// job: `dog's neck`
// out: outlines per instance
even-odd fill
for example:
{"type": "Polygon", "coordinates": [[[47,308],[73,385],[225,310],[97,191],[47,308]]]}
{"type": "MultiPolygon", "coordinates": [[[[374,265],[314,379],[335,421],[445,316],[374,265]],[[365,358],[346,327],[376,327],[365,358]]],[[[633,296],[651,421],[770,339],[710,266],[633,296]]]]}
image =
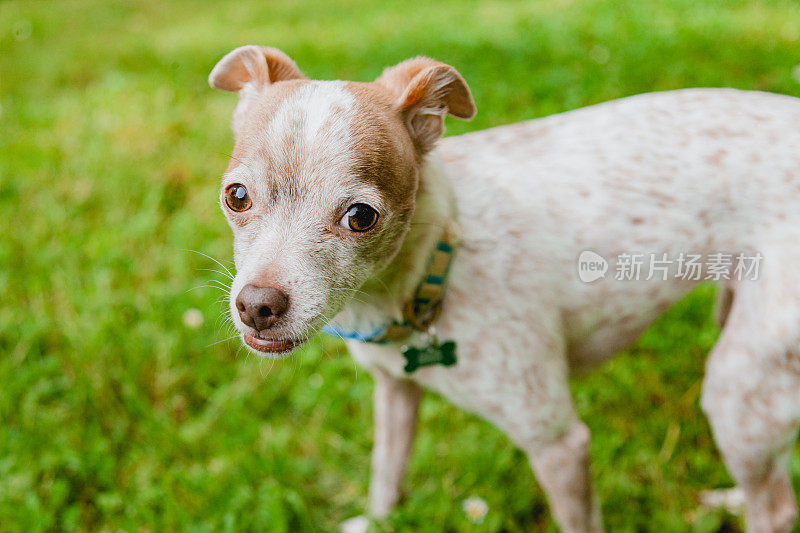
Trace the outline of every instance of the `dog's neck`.
{"type": "Polygon", "coordinates": [[[405,304],[412,296],[424,275],[433,250],[445,233],[449,232],[452,237],[457,230],[455,219],[456,215],[451,186],[440,157],[435,151],[426,156],[422,166],[414,213],[409,230],[399,251],[390,264],[375,276],[367,280],[353,298],[331,323],[339,329],[354,332],[369,332],[386,325],[389,321],[402,319],[402,311],[405,304]]]}

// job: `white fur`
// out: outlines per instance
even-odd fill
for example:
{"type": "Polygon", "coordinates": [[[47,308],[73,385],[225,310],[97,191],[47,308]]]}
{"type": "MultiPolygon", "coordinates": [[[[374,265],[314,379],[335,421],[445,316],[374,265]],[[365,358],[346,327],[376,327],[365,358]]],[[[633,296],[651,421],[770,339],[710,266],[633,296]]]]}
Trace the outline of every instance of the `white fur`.
{"type": "MultiPolygon", "coordinates": [[[[402,370],[404,361],[396,347],[350,342],[349,347],[356,360],[401,379],[411,379],[497,424],[528,454],[563,531],[600,530],[599,511],[591,495],[586,456],[588,432],[576,416],[569,393],[570,367],[585,367],[603,361],[634,340],[658,315],[689,291],[694,283],[677,280],[579,282],[576,269],[579,253],[587,248],[609,258],[623,252],[669,252],[762,251],[765,273],[760,281],[733,283],[736,298],[726,331],[710,357],[703,402],[730,468],[748,496],[750,531],[787,531],[796,513],[784,463],[800,421],[800,277],[796,268],[800,259],[800,100],[771,94],[725,90],[688,90],[643,95],[554,116],[445,139],[434,156],[447,162],[446,176],[429,170],[422,181],[449,180],[456,199],[457,216],[462,235],[437,331],[441,337],[457,341],[459,362],[455,367],[427,367],[408,377],[402,370]]],[[[397,479],[376,477],[374,493],[398,494],[397,479]]],[[[345,316],[358,317],[361,304],[353,301],[345,316]]],[[[420,207],[416,217],[426,219],[436,215],[420,207]]],[[[372,509],[379,516],[387,511],[380,501],[372,509]]],[[[409,273],[410,279],[419,279],[420,271],[409,273]]]]}
{"type": "Polygon", "coordinates": [[[299,135],[307,152],[298,179],[308,196],[258,209],[249,225],[234,226],[238,272],[233,292],[271,267],[291,292],[293,314],[282,332],[300,335],[316,330],[336,309],[336,326],[357,331],[400,316],[400,310],[420,279],[433,246],[445,225],[456,223],[460,238],[442,311],[436,325],[440,337],[457,341],[458,365],[426,367],[406,376],[399,344],[347,343],[354,357],[376,374],[376,440],[370,496],[371,513],[383,517],[397,501],[421,386],[435,390],[458,405],[482,416],[507,433],[527,454],[563,531],[601,531],[600,509],[592,493],[588,464],[589,431],[578,418],[569,393],[571,371],[602,362],[633,341],[652,321],[696,284],[678,279],[582,283],[577,276],[577,257],[586,249],[610,259],[627,252],[761,252],[765,259],[760,280],[728,283],[734,297],[724,332],[709,358],[702,403],[727,464],[745,494],[749,531],[788,531],[797,513],[786,464],[800,420],[800,147],[800,100],[763,93],[716,89],[647,94],[550,117],[445,139],[425,162],[412,225],[393,264],[404,265],[405,276],[390,268],[322,282],[320,276],[346,276],[360,268],[351,241],[324,238],[314,222],[332,216],[322,207],[341,197],[382,199],[346,172],[353,151],[344,121],[324,119],[340,105],[347,120],[356,121],[346,87],[328,82],[312,82],[287,98],[247,161],[226,176],[224,184],[241,179],[256,196],[268,194],[257,175],[259,150],[271,150],[283,139],[299,135]],[[355,282],[360,293],[336,294],[336,286],[355,282]]]}
{"type": "Polygon", "coordinates": [[[279,142],[284,135],[300,136],[309,147],[318,147],[321,143],[336,142],[334,146],[328,146],[327,150],[333,155],[348,153],[351,139],[349,131],[351,116],[355,103],[353,96],[344,86],[344,82],[338,81],[321,82],[317,81],[305,84],[289,97],[283,100],[265,135],[274,143],[279,142]],[[299,118],[299,130],[295,123],[299,118]],[[338,110],[340,114],[333,114],[338,110]]]}

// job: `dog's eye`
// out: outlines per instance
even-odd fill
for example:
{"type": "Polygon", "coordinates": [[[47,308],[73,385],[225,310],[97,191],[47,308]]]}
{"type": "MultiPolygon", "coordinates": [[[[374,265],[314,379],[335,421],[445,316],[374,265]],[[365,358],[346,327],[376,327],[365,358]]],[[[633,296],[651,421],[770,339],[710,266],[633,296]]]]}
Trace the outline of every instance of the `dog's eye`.
{"type": "Polygon", "coordinates": [[[239,212],[248,210],[251,207],[252,203],[247,190],[245,186],[239,183],[235,183],[228,186],[225,191],[225,195],[226,203],[231,210],[239,212]]]}
{"type": "Polygon", "coordinates": [[[361,203],[357,203],[350,207],[340,222],[341,225],[355,232],[363,232],[369,230],[377,223],[378,217],[378,213],[369,205],[361,203]]]}

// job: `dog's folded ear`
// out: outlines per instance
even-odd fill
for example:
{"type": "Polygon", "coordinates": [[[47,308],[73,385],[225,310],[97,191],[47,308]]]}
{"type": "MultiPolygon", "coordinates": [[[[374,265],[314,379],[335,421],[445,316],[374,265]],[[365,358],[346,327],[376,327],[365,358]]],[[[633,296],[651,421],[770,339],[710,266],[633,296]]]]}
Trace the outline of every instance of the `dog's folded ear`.
{"type": "Polygon", "coordinates": [[[416,57],[386,69],[375,82],[389,90],[396,98],[396,104],[402,115],[407,128],[418,149],[423,153],[429,151],[444,132],[444,116],[448,114],[455,117],[468,120],[474,116],[476,109],[468,86],[456,69],[446,64],[424,57],[416,57]]]}
{"type": "Polygon", "coordinates": [[[235,49],[227,54],[218,62],[209,75],[209,84],[213,87],[222,90],[239,93],[239,102],[233,114],[232,127],[235,135],[238,136],[248,115],[248,110],[265,88],[277,82],[298,79],[306,79],[292,59],[276,48],[251,45],[247,45],[235,49]]]}
{"type": "Polygon", "coordinates": [[[227,54],[218,62],[209,75],[209,83],[212,87],[226,91],[237,92],[241,90],[248,84],[252,82],[258,90],[277,82],[294,79],[304,79],[305,77],[291,58],[276,48],[251,45],[245,45],[237,48],[227,54]]]}

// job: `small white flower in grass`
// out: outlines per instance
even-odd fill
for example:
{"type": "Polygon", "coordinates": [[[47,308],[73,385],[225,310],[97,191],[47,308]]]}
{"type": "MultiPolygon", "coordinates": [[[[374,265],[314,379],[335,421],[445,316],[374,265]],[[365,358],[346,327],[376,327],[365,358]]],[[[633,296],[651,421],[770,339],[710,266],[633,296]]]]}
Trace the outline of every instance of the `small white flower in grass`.
{"type": "Polygon", "coordinates": [[[340,533],[365,533],[369,530],[370,522],[366,516],[357,516],[346,520],[340,524],[339,529],[340,533]]]}
{"type": "Polygon", "coordinates": [[[471,522],[478,524],[482,523],[489,509],[488,505],[481,497],[473,496],[466,499],[462,502],[462,508],[465,513],[471,522]]]}
{"type": "Polygon", "coordinates": [[[320,388],[323,384],[323,378],[319,373],[314,373],[309,376],[308,380],[310,388],[316,389],[320,388]]]}
{"type": "Polygon", "coordinates": [[[605,65],[609,61],[610,57],[610,51],[605,46],[597,44],[592,47],[589,51],[589,56],[592,60],[601,65],[605,65]]]}
{"type": "Polygon", "coordinates": [[[204,319],[202,312],[199,309],[192,308],[185,311],[182,316],[182,320],[184,325],[188,328],[193,329],[197,329],[203,325],[204,319]]]}

